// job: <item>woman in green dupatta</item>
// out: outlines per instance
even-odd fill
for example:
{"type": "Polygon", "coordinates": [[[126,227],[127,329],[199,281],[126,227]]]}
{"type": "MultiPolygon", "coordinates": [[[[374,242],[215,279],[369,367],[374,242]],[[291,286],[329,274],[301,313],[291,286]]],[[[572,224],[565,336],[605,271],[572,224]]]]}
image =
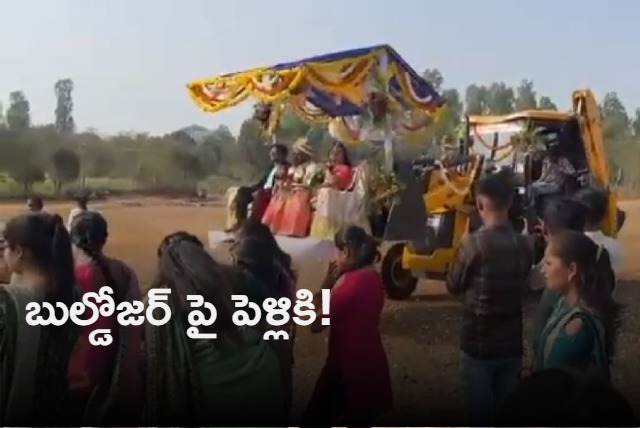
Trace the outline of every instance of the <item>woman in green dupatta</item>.
{"type": "Polygon", "coordinates": [[[176,426],[251,425],[258,426],[283,425],[284,391],[277,357],[256,329],[235,326],[233,322],[234,304],[231,298],[239,281],[243,281],[245,277],[237,268],[217,263],[207,252],[197,238],[185,232],[178,232],[165,237],[158,250],[159,261],[157,282],[172,291],[169,300],[172,316],[168,323],[157,327],[150,324],[146,325],[147,383],[143,425],[151,426],[176,426]],[[187,338],[189,308],[186,295],[200,295],[217,309],[217,319],[211,327],[200,327],[200,333],[217,333],[217,340],[187,338]]]}
{"type": "MultiPolygon", "coordinates": [[[[258,220],[248,219],[236,234],[237,241],[231,252],[236,266],[243,270],[249,277],[261,282],[260,286],[265,290],[269,297],[277,299],[286,298],[292,302],[296,301],[296,286],[297,276],[292,267],[292,258],[280,248],[272,233],[268,227],[258,220]]],[[[293,398],[293,374],[295,331],[295,324],[291,321],[286,325],[281,327],[289,336],[289,340],[273,340],[269,342],[278,357],[285,389],[285,413],[286,417],[290,416],[293,398]]],[[[294,316],[292,308],[289,315],[294,316]]],[[[263,325],[268,329],[269,325],[263,325]]]]}
{"type": "MultiPolygon", "coordinates": [[[[7,222],[3,235],[4,261],[13,274],[11,283],[0,286],[0,426],[76,426],[80,425],[78,409],[74,408],[67,382],[67,371],[71,353],[76,341],[78,329],[70,319],[61,326],[30,326],[26,323],[27,303],[34,302],[63,303],[67,308],[79,299],[79,292],[75,285],[74,264],[69,235],[60,216],[41,212],[25,213],[7,222]]],[[[60,310],[56,307],[57,318],[61,317],[60,310]]],[[[46,309],[41,315],[47,317],[46,309]]]]}
{"type": "Polygon", "coordinates": [[[545,326],[534,342],[534,370],[568,367],[596,375],[604,379],[609,379],[610,362],[613,355],[616,335],[620,324],[619,307],[612,297],[608,276],[603,274],[597,267],[599,247],[588,237],[582,233],[573,231],[562,231],[552,237],[547,245],[543,268],[548,288],[562,294],[545,326]]]}

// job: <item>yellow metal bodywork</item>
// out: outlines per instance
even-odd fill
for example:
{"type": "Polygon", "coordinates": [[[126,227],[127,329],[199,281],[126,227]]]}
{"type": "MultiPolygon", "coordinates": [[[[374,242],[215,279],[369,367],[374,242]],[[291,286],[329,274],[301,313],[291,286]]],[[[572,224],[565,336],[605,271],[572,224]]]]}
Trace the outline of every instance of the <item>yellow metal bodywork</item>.
{"type": "Polygon", "coordinates": [[[605,145],[602,132],[602,126],[601,117],[598,104],[592,91],[588,89],[574,91],[572,95],[572,105],[573,111],[578,119],[586,155],[591,173],[593,177],[601,188],[609,191],[608,207],[603,226],[603,233],[613,237],[617,235],[618,230],[617,217],[618,195],[610,189],[610,167],[605,149],[605,145]]]}
{"type": "MultiPolygon", "coordinates": [[[[451,185],[459,189],[470,188],[476,175],[477,163],[463,171],[448,172],[451,176],[447,183],[443,178],[431,180],[429,188],[423,199],[429,214],[443,213],[452,209],[456,211],[453,233],[453,244],[451,248],[438,248],[430,255],[413,254],[409,247],[405,246],[402,258],[402,267],[407,270],[428,272],[432,274],[445,276],[454,258],[458,245],[468,230],[469,218],[475,203],[469,193],[463,194],[453,191],[451,185]]],[[[599,109],[593,92],[588,89],[574,91],[572,95],[573,107],[571,112],[536,110],[528,110],[502,116],[473,116],[469,118],[470,124],[478,126],[507,124],[524,120],[536,120],[564,122],[577,116],[589,169],[593,177],[603,189],[609,190],[609,166],[604,145],[599,109]]],[[[618,198],[616,193],[611,191],[609,195],[609,205],[602,232],[614,237],[618,229],[616,212],[618,198]]]]}
{"type": "Polygon", "coordinates": [[[402,257],[402,265],[404,269],[429,272],[434,275],[446,275],[457,248],[457,244],[468,231],[469,217],[475,205],[471,195],[471,188],[480,166],[480,157],[476,156],[466,165],[449,169],[442,168],[433,172],[439,176],[431,178],[428,189],[423,198],[427,212],[433,214],[444,213],[453,209],[456,213],[453,230],[453,241],[455,245],[450,248],[438,248],[431,255],[415,254],[405,246],[402,257]]]}

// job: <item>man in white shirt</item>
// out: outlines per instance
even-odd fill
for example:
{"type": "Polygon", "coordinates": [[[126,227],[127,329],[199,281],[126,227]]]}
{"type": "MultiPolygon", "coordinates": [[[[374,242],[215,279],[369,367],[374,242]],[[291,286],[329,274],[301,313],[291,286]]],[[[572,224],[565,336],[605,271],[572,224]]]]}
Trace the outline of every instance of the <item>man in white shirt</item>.
{"type": "Polygon", "coordinates": [[[73,221],[75,217],[84,212],[88,211],[88,200],[87,196],[81,196],[76,199],[76,206],[70,212],[67,222],[67,229],[70,230],[73,221]]]}
{"type": "Polygon", "coordinates": [[[579,191],[576,195],[576,200],[583,204],[587,209],[587,215],[585,229],[585,234],[591,238],[596,243],[604,248],[608,251],[613,269],[616,275],[619,275],[622,267],[622,258],[621,249],[618,241],[614,238],[605,235],[602,231],[602,224],[605,217],[608,206],[608,199],[606,194],[595,189],[587,188],[579,191]]]}

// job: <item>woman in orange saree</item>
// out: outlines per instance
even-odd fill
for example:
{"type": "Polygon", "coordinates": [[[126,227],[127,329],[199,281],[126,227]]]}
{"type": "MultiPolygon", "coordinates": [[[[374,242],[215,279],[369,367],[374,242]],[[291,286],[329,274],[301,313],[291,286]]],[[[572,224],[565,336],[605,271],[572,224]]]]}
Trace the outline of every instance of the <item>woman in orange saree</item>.
{"type": "Polygon", "coordinates": [[[314,153],[312,147],[307,143],[306,139],[300,139],[293,146],[292,160],[294,165],[291,177],[291,185],[289,194],[287,195],[283,210],[283,215],[276,231],[272,230],[275,234],[293,237],[304,237],[308,236],[312,218],[312,209],[311,205],[312,191],[311,187],[316,177],[320,171],[319,165],[312,160],[314,153]]]}

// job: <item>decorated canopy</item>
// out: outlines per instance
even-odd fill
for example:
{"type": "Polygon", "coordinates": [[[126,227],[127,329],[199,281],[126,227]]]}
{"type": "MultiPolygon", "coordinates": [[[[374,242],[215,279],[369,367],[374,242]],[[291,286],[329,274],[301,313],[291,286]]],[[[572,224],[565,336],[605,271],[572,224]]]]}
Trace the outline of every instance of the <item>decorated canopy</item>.
{"type": "Polygon", "coordinates": [[[387,45],[383,45],[316,56],[298,61],[253,69],[242,72],[227,74],[212,78],[193,81],[187,85],[194,102],[207,112],[216,112],[236,105],[250,98],[273,105],[285,105],[291,108],[303,118],[312,121],[327,122],[333,118],[345,118],[370,114],[372,91],[384,93],[390,111],[417,112],[428,115],[434,113],[444,104],[444,100],[431,85],[406,63],[394,49],[387,45]]]}

